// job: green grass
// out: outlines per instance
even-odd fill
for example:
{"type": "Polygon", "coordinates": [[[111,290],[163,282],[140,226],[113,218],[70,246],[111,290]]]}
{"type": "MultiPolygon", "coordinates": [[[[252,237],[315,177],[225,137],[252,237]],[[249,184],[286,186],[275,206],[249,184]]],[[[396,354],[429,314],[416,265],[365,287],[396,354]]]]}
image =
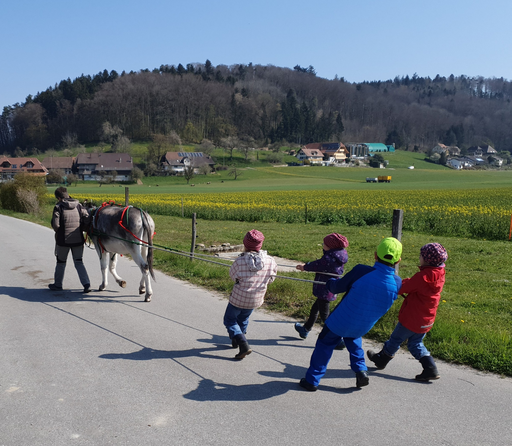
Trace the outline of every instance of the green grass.
{"type": "MultiPolygon", "coordinates": [[[[119,193],[121,187],[129,186],[131,194],[145,193],[173,193],[188,194],[200,192],[234,192],[288,190],[410,190],[485,188],[512,186],[512,170],[485,170],[457,171],[425,161],[424,154],[412,152],[399,151],[386,153],[385,157],[390,163],[387,169],[377,169],[361,167],[354,168],[309,166],[275,167],[261,160],[253,163],[246,162],[236,153],[233,162],[243,169],[240,177],[235,180],[226,169],[210,175],[198,175],[187,184],[185,178],[176,176],[162,177],[148,177],[143,179],[143,185],[128,184],[101,185],[90,182],[81,182],[76,186],[70,186],[70,193],[96,193],[111,189],[113,193],[119,193]],[[374,177],[382,174],[391,175],[393,180],[389,183],[366,183],[366,177],[374,177]],[[416,165],[412,171],[406,167],[416,165]]],[[[222,155],[216,155],[217,162],[222,166],[222,155]]],[[[225,165],[230,164],[229,156],[225,155],[225,165]]],[[[261,159],[265,157],[268,152],[261,151],[261,159]]],[[[49,187],[51,193],[56,186],[53,185],[49,187]]]]}
{"type": "MultiPolygon", "coordinates": [[[[510,322],[512,315],[512,285],[508,267],[510,242],[477,241],[445,237],[436,237],[405,232],[403,236],[404,252],[400,272],[401,277],[411,277],[417,270],[419,250],[423,244],[434,241],[441,243],[448,249],[447,277],[435,325],[424,342],[434,356],[452,362],[469,365],[479,369],[512,376],[512,332],[510,322]]],[[[389,229],[270,223],[259,223],[255,226],[267,236],[264,246],[270,254],[303,262],[321,257],[321,244],[324,236],[333,231],[345,234],[350,241],[348,270],[358,263],[373,264],[373,253],[380,240],[389,235],[389,229]]],[[[196,260],[192,262],[176,255],[156,252],[156,265],[168,273],[197,284],[228,293],[232,285],[228,275],[228,269],[196,260]]],[[[310,284],[279,279],[269,286],[265,306],[269,309],[301,320],[306,317],[313,302],[310,284]]],[[[239,222],[216,222],[199,220],[197,226],[198,242],[207,245],[225,242],[236,244],[240,243],[246,231],[255,225],[239,222]]],[[[157,235],[154,242],[187,252],[190,248],[190,219],[156,216],[157,235]]],[[[382,318],[367,336],[383,342],[390,335],[397,321],[398,311],[403,298],[399,298],[388,314],[382,318]]],[[[279,274],[294,277],[314,277],[310,274],[291,273],[279,274]]]]}

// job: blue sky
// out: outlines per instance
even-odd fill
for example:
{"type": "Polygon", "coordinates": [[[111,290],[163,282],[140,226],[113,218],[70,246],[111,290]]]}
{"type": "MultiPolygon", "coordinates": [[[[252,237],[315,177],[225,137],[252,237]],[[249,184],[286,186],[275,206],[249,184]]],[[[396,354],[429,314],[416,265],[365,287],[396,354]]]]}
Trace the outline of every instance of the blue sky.
{"type": "Polygon", "coordinates": [[[91,0],[80,2],[65,0],[1,0],[0,5],[0,108],[19,102],[65,79],[107,70],[125,71],[157,68],[162,64],[172,65],[211,61],[213,65],[247,63],[288,67],[313,65],[319,77],[332,79],[337,75],[351,82],[385,80],[416,73],[420,76],[457,75],[512,78],[512,0],[430,0],[423,2],[412,0],[267,0],[250,2],[237,0],[91,0]]]}

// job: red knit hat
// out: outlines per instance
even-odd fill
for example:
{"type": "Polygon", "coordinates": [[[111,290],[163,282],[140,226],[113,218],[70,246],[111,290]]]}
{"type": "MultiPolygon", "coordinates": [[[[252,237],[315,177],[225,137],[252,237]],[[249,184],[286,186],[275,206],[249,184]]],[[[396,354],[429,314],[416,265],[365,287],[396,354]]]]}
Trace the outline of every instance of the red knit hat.
{"type": "Polygon", "coordinates": [[[325,237],[323,241],[326,246],[330,249],[343,249],[349,246],[349,243],[346,237],[340,234],[336,233],[332,233],[325,237]]]}
{"type": "Polygon", "coordinates": [[[250,251],[258,251],[261,249],[263,242],[265,238],[263,234],[260,231],[253,229],[246,234],[243,240],[243,243],[246,249],[250,251]]]}

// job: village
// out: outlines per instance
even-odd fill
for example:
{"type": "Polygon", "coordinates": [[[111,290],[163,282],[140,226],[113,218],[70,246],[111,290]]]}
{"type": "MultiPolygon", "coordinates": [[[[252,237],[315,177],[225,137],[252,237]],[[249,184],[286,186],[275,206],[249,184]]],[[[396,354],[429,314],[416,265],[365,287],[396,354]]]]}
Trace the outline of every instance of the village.
{"type": "MultiPolygon", "coordinates": [[[[63,178],[72,175],[81,181],[116,182],[129,182],[135,180],[133,173],[137,167],[129,153],[81,153],[76,156],[55,156],[47,157],[40,161],[35,157],[0,157],[0,182],[10,181],[17,173],[28,173],[45,177],[53,173],[63,178]]],[[[382,157],[387,153],[395,152],[395,146],[381,143],[353,143],[330,142],[308,144],[297,150],[292,149],[288,153],[296,158],[296,162],[287,164],[291,166],[326,166],[347,167],[366,166],[380,168],[385,168],[389,162],[382,157]]],[[[427,160],[456,170],[482,168],[500,168],[511,160],[499,156],[497,151],[490,145],[473,146],[464,151],[455,146],[449,146],[439,143],[425,154],[427,160]]],[[[167,152],[161,157],[156,176],[185,175],[186,169],[193,169],[194,174],[207,174],[215,171],[217,164],[212,156],[198,152],[167,152]]]]}

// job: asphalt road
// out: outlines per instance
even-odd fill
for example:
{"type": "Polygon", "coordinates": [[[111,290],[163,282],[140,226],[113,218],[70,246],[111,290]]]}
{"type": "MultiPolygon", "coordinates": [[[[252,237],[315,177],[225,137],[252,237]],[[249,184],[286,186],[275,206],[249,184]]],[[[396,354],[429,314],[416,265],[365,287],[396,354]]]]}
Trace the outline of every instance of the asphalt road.
{"type": "MultiPolygon", "coordinates": [[[[54,280],[53,232],[46,228],[0,215],[1,253],[0,276],[0,446],[41,445],[268,445],[430,445],[512,445],[512,380],[438,362],[441,379],[432,383],[417,383],[413,378],[422,368],[407,352],[400,352],[383,372],[370,367],[370,386],[357,390],[346,351],[336,352],[318,391],[310,394],[298,386],[299,379],[304,376],[316,337],[312,334],[304,341],[295,336],[292,321],[259,310],[252,315],[248,337],[254,352],[242,361],[236,361],[221,320],[227,301],[221,296],[158,273],[152,302],[146,304],[137,293],[140,274],[134,263],[123,257],[117,270],[129,285],[121,290],[112,279],[106,291],[83,295],[72,261],[68,262],[63,292],[51,292],[46,286],[54,280]]],[[[95,291],[100,282],[99,261],[94,251],[86,250],[85,260],[95,291]]]]}

